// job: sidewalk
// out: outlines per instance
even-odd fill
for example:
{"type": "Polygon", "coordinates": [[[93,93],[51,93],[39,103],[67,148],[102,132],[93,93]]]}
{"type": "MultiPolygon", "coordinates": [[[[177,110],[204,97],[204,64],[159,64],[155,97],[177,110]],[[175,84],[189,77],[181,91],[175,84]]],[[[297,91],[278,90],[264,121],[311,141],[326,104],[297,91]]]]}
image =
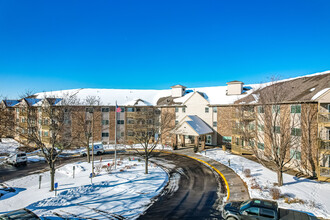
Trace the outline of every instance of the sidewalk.
{"type": "Polygon", "coordinates": [[[224,181],[228,183],[229,189],[229,191],[227,188],[227,193],[229,193],[229,197],[226,201],[244,201],[250,199],[248,191],[243,181],[241,179],[233,170],[222,164],[214,160],[204,156],[197,154],[194,153],[192,148],[188,148],[190,149],[181,149],[173,151],[173,153],[175,153],[195,158],[204,162],[212,166],[220,172],[223,176],[225,180],[224,181]]]}

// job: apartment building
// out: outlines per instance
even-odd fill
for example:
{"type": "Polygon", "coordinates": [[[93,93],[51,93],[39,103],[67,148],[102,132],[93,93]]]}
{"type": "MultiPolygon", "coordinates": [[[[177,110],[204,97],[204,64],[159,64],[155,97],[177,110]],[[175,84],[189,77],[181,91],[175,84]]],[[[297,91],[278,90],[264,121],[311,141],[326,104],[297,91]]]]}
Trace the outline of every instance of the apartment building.
{"type": "MultiPolygon", "coordinates": [[[[312,151],[313,159],[317,167],[317,173],[320,180],[328,180],[330,176],[330,149],[329,145],[330,135],[330,106],[330,71],[281,81],[274,82],[275,85],[281,85],[287,93],[285,99],[260,103],[267,92],[260,96],[260,91],[269,91],[274,86],[270,83],[245,85],[242,81],[229,81],[226,86],[221,86],[194,88],[187,88],[182,85],[176,85],[166,90],[95,89],[81,89],[41,93],[36,94],[32,97],[19,100],[2,100],[2,106],[9,109],[13,109],[16,125],[19,124],[19,129],[24,128],[24,124],[35,120],[43,140],[47,142],[50,136],[49,125],[49,119],[43,109],[47,106],[60,106],[65,97],[77,97],[80,101],[92,96],[98,97],[99,102],[93,105],[82,102],[72,105],[66,116],[66,130],[73,136],[80,133],[82,141],[85,132],[81,124],[93,123],[93,142],[100,141],[107,143],[124,143],[129,144],[134,143],[136,134],[142,132],[161,139],[162,143],[175,147],[196,146],[217,146],[226,145],[231,148],[234,153],[243,154],[252,153],[251,146],[257,146],[259,150],[267,152],[267,139],[262,136],[264,131],[270,126],[279,134],[288,126],[290,137],[297,137],[293,162],[299,164],[306,159],[307,152],[312,151]],[[263,124],[260,119],[268,107],[269,105],[271,110],[281,114],[276,125],[271,125],[264,120],[263,124]],[[34,108],[37,113],[36,117],[29,120],[26,113],[27,106],[34,108]],[[165,122],[170,129],[155,132],[154,127],[165,122]],[[241,130],[242,125],[249,129],[241,130]]],[[[74,143],[78,146],[84,145],[78,138],[74,143]]]]}

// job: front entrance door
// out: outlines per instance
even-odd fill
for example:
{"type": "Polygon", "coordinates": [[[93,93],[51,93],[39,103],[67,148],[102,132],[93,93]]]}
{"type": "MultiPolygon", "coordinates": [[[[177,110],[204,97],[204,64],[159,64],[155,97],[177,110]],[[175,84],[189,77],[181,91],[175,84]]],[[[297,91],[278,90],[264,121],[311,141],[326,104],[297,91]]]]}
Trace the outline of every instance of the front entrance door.
{"type": "Polygon", "coordinates": [[[211,145],[212,143],[212,136],[210,135],[206,135],[206,144],[211,145]]]}

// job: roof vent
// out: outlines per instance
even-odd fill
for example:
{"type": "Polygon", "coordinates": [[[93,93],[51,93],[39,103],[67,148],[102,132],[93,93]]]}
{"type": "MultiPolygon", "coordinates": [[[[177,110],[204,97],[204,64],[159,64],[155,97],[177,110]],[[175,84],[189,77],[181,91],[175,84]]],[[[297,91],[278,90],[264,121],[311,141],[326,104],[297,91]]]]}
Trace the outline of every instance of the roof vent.
{"type": "Polygon", "coordinates": [[[242,94],[243,89],[243,85],[244,83],[240,81],[232,81],[227,83],[228,87],[227,85],[227,95],[238,95],[242,94]]]}

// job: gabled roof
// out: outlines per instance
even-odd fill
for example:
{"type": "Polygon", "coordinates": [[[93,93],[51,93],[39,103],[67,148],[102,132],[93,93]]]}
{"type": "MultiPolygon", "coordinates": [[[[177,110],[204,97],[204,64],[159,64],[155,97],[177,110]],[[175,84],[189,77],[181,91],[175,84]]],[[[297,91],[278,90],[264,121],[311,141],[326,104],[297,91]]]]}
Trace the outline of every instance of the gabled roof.
{"type": "Polygon", "coordinates": [[[6,107],[12,107],[19,103],[19,101],[17,100],[3,100],[4,103],[6,107]]]}
{"type": "Polygon", "coordinates": [[[191,119],[186,121],[196,132],[197,133],[200,135],[206,134],[213,133],[213,131],[208,124],[203,121],[202,119],[195,115],[188,115],[188,118],[191,119]]]}
{"type": "Polygon", "coordinates": [[[40,100],[41,102],[41,99],[31,98],[24,98],[24,99],[27,103],[28,105],[32,106],[39,102],[40,100]]]}
{"type": "Polygon", "coordinates": [[[180,134],[197,136],[202,135],[213,133],[213,131],[208,124],[198,117],[199,116],[193,115],[187,115],[181,122],[178,126],[175,131],[175,133],[180,134]],[[183,125],[188,124],[189,126],[192,130],[190,130],[183,125]],[[188,131],[192,132],[193,130],[193,133],[188,133],[188,131]]]}

